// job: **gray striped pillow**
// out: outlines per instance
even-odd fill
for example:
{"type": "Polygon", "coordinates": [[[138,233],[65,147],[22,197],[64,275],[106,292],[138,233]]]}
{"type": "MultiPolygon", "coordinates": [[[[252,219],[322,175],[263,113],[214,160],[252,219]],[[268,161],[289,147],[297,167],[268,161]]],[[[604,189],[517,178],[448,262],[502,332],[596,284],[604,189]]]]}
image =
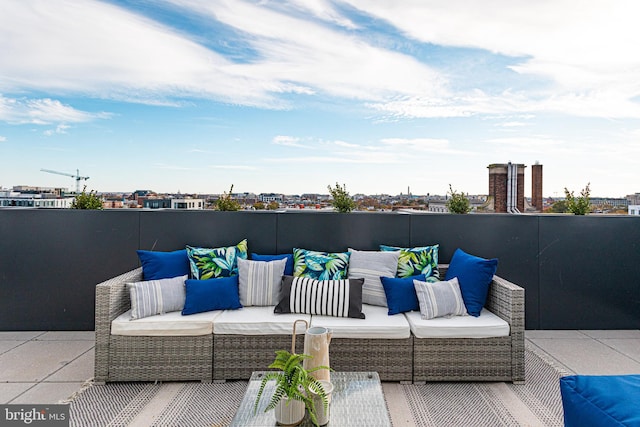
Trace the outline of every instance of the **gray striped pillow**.
{"type": "Polygon", "coordinates": [[[133,320],[174,311],[180,311],[183,309],[185,300],[185,283],[187,275],[171,278],[131,283],[126,283],[130,293],[131,305],[131,320],[133,320]]]}
{"type": "Polygon", "coordinates": [[[277,304],[280,290],[280,286],[287,260],[283,259],[271,261],[254,261],[238,258],[239,288],[240,304],[245,307],[252,306],[268,306],[277,304]]]}
{"type": "Polygon", "coordinates": [[[425,320],[446,316],[462,315],[466,315],[467,313],[460,289],[458,279],[455,277],[448,281],[440,281],[432,283],[414,280],[414,285],[420,306],[421,318],[425,320]]]}
{"type": "Polygon", "coordinates": [[[399,251],[390,252],[374,251],[357,251],[349,248],[351,254],[349,262],[348,278],[364,278],[364,282],[362,294],[363,303],[386,307],[387,303],[386,295],[380,277],[395,277],[398,265],[399,251]]]}
{"type": "Polygon", "coordinates": [[[318,280],[304,277],[283,276],[282,285],[279,304],[274,308],[274,313],[300,313],[340,317],[365,318],[362,308],[362,286],[365,279],[318,280]]]}

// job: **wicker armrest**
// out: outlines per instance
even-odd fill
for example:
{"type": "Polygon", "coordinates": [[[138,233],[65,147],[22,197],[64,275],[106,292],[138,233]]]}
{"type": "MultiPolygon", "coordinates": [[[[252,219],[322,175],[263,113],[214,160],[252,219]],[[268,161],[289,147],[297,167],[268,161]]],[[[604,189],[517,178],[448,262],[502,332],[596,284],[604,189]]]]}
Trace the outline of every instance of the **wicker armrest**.
{"type": "Polygon", "coordinates": [[[505,279],[495,275],[490,286],[486,304],[486,308],[504,320],[508,322],[512,330],[519,332],[524,332],[524,289],[521,287],[505,279]]]}
{"type": "MultiPolygon", "coordinates": [[[[486,308],[507,322],[512,330],[515,329],[520,332],[524,332],[524,289],[521,287],[505,279],[498,276],[494,276],[490,286],[486,304],[486,308]]],[[[444,280],[449,264],[439,264],[440,279],[444,280]]]]}
{"type": "Polygon", "coordinates": [[[116,317],[125,312],[130,308],[130,299],[126,287],[126,282],[134,282],[142,280],[142,268],[140,267],[96,285],[95,328],[96,341],[95,348],[95,380],[99,382],[104,382],[108,376],[109,344],[111,323],[116,317]]]}

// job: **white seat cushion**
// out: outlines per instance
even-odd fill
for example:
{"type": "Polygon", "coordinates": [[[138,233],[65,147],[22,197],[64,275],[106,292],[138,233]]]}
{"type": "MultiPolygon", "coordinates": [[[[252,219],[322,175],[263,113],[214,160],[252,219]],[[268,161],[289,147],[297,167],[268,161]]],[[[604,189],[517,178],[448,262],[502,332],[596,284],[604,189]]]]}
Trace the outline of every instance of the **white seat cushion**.
{"type": "Polygon", "coordinates": [[[482,309],[480,317],[466,316],[441,317],[427,320],[422,320],[420,312],[415,311],[404,313],[413,333],[416,338],[487,338],[508,336],[510,332],[509,324],[505,321],[486,309],[482,309]]]}
{"type": "Polygon", "coordinates": [[[139,336],[195,336],[208,335],[213,333],[213,322],[215,318],[222,314],[222,310],[213,311],[184,316],[178,311],[147,317],[141,319],[131,320],[131,309],[112,321],[111,331],[111,335],[139,336]]]}
{"type": "MultiPolygon", "coordinates": [[[[222,334],[231,335],[291,335],[293,331],[293,325],[295,320],[301,319],[310,322],[311,316],[307,314],[274,314],[274,306],[253,306],[251,307],[246,307],[236,310],[225,310],[220,316],[216,318],[213,327],[213,331],[214,335],[222,334]]],[[[301,321],[297,326],[296,332],[302,335],[305,331],[305,325],[301,321]]]]}
{"type": "Polygon", "coordinates": [[[388,315],[388,308],[366,304],[362,304],[362,311],[365,315],[365,319],[313,315],[311,321],[311,326],[325,327],[331,330],[333,338],[385,339],[404,339],[410,337],[410,329],[409,324],[404,316],[400,315],[388,315]]]}

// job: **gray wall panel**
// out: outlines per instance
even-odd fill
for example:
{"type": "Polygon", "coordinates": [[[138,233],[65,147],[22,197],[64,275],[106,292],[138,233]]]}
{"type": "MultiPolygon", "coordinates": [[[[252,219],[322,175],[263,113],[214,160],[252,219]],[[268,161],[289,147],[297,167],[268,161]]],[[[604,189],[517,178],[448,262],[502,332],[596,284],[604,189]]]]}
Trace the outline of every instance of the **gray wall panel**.
{"type": "Polygon", "coordinates": [[[409,243],[410,216],[396,213],[385,213],[375,214],[360,212],[345,214],[330,212],[302,212],[278,214],[278,249],[280,253],[291,252],[294,247],[330,252],[346,251],[350,246],[358,250],[377,250],[380,244],[395,245],[405,245],[409,243]]]}
{"type": "Polygon", "coordinates": [[[276,214],[272,212],[235,212],[162,210],[164,211],[143,211],[141,215],[140,248],[147,250],[166,251],[182,249],[187,245],[205,247],[216,247],[231,246],[236,244],[243,239],[247,238],[249,252],[266,253],[273,253],[276,249],[276,214]]]}
{"type": "Polygon", "coordinates": [[[596,216],[540,216],[540,269],[541,329],[640,329],[640,218],[623,216],[600,217],[596,216]]]}
{"type": "Polygon", "coordinates": [[[67,210],[7,210],[0,210],[0,330],[90,330],[94,328],[95,284],[136,266],[138,261],[134,251],[138,246],[138,213],[125,211],[108,212],[67,210]]]}

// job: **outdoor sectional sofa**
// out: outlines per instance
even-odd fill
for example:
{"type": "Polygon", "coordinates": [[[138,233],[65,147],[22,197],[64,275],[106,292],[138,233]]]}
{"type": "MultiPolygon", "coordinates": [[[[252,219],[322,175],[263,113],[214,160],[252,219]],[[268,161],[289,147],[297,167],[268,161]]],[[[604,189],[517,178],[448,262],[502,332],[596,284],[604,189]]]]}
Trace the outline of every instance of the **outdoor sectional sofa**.
{"type": "MultiPolygon", "coordinates": [[[[388,316],[386,307],[362,305],[367,319],[339,318],[302,314],[274,314],[273,307],[247,307],[236,310],[219,310],[187,316],[176,312],[130,321],[128,315],[131,303],[126,283],[143,281],[142,267],[97,284],[95,319],[95,381],[99,383],[125,381],[218,381],[250,378],[252,371],[263,370],[273,361],[275,350],[290,348],[293,324],[296,319],[305,319],[310,325],[326,326],[334,332],[330,345],[330,364],[335,371],[377,371],[383,381],[417,382],[432,381],[505,381],[520,383],[524,382],[524,289],[498,276],[493,276],[486,304],[480,317],[464,316],[421,321],[419,311],[388,316]]],[[[297,350],[302,353],[304,330],[297,329],[297,350]]],[[[445,277],[448,265],[438,265],[441,277],[445,277]]]]}

